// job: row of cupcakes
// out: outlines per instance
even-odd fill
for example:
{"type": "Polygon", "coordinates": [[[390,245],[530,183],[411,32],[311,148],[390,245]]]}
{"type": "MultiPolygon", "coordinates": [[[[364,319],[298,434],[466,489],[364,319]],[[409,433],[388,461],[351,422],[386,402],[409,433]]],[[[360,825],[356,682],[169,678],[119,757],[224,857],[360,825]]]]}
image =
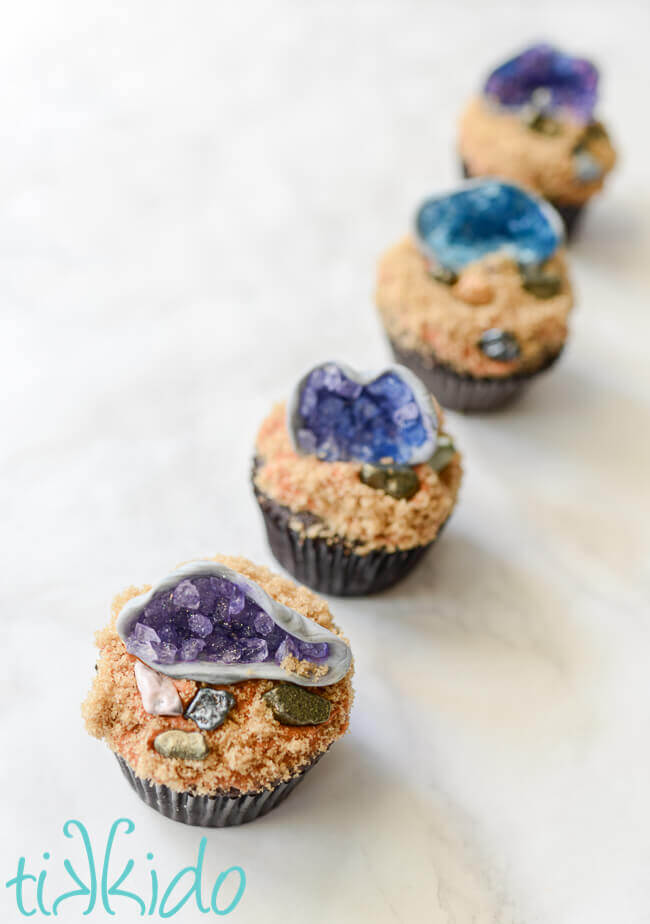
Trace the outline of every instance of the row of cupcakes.
{"type": "Polygon", "coordinates": [[[464,175],[472,178],[450,193],[429,198],[416,211],[413,232],[387,251],[380,261],[375,299],[395,358],[419,375],[444,407],[469,412],[497,409],[522,392],[532,379],[555,364],[565,344],[573,298],[564,245],[585,205],[601,188],[617,157],[604,124],[595,118],[599,73],[591,61],[570,56],[546,44],[533,46],[496,68],[487,78],[480,94],[470,102],[461,119],[458,144],[464,175]]]}
{"type": "Polygon", "coordinates": [[[297,584],[245,559],[224,556],[185,563],[151,586],[129,588],[114,599],[110,623],[97,634],[98,656],[95,676],[82,710],[89,733],[107,742],[128,782],[144,802],[168,818],[194,825],[221,827],[251,822],[279,805],[347,729],[352,705],[353,660],[349,644],[334,622],[327,602],[301,584],[333,594],[356,595],[379,592],[407,575],[435,540],[454,509],[461,478],[460,456],[443,427],[442,411],[421,381],[406,368],[395,365],[366,376],[335,362],[317,365],[299,380],[288,402],[275,406],[260,427],[253,461],[253,483],[275,558],[302,583],[297,584]]]}
{"type": "MultiPolygon", "coordinates": [[[[100,651],[95,678],[83,710],[89,732],[107,742],[131,786],[145,802],[168,817],[191,824],[221,826],[251,821],[278,805],[347,728],[352,700],[352,658],[349,646],[333,622],[328,605],[311,591],[243,559],[223,558],[188,563],[150,587],[128,590],[115,599],[112,620],[96,637],[100,651]]],[[[443,411],[425,383],[410,369],[397,364],[367,375],[333,361],[317,365],[300,378],[287,402],[274,406],[258,430],[251,477],[274,556],[303,585],[333,595],[361,595],[382,591],[408,575],[435,541],[454,510],[462,476],[460,455],[445,428],[443,411]]],[[[447,293],[464,280],[434,279],[429,261],[410,240],[395,250],[396,266],[411,283],[447,293]]],[[[495,264],[491,250],[486,259],[498,279],[516,274],[521,292],[523,273],[501,255],[495,264]]],[[[548,208],[512,187],[527,209],[534,205],[538,220],[548,208]]],[[[553,296],[566,311],[569,303],[563,290],[553,296]]]]}
{"type": "Polygon", "coordinates": [[[173,820],[197,825],[226,826],[252,821],[280,804],[347,728],[353,699],[351,649],[326,604],[313,590],[345,596],[380,592],[406,576],[436,540],[455,507],[462,476],[461,457],[445,428],[442,407],[478,411],[502,405],[557,359],[565,342],[572,300],[560,216],[540,195],[552,200],[569,228],[583,204],[599,187],[615,159],[605,131],[592,118],[597,76],[592,66],[539,45],[496,70],[463,118],[460,147],[466,173],[490,175],[424,203],[417,213],[414,233],[389,250],[380,262],[376,301],[398,364],[366,375],[333,361],[311,368],[298,382],[287,402],[274,407],[259,428],[251,477],[274,556],[301,584],[240,558],[223,556],[184,564],[152,586],[128,589],[114,599],[110,623],[96,635],[99,652],[95,677],[83,709],[88,732],[108,743],[130,785],[146,803],[173,820]]]}

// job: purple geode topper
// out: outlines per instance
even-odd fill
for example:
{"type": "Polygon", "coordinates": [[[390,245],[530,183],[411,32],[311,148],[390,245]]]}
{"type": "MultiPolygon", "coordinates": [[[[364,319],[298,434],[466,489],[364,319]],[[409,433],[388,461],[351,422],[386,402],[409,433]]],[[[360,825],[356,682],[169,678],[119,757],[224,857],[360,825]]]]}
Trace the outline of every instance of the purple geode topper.
{"type": "Polygon", "coordinates": [[[412,465],[427,461],[436,449],[438,418],[427,389],[417,377],[403,366],[393,365],[375,374],[363,375],[340,363],[327,362],[313,368],[298,382],[288,406],[288,427],[295,449],[302,454],[314,454],[324,461],[357,461],[376,464],[389,460],[400,465],[412,465]]]}
{"type": "Polygon", "coordinates": [[[519,108],[530,104],[537,105],[546,112],[565,109],[581,122],[590,122],[597,99],[598,71],[590,61],[565,54],[548,44],[538,44],[527,49],[519,55],[509,60],[494,70],[487,79],[484,89],[486,95],[497,99],[500,104],[506,107],[519,108]]]}
{"type": "Polygon", "coordinates": [[[253,678],[288,679],[303,685],[329,685],[344,676],[350,665],[349,647],[333,633],[276,601],[251,580],[215,562],[193,562],[176,571],[145,594],[128,601],[118,618],[117,629],[129,652],[157,671],[172,676],[216,683],[231,683],[253,678]],[[299,677],[282,667],[282,662],[288,656],[326,668],[325,674],[316,678],[299,677]]]}

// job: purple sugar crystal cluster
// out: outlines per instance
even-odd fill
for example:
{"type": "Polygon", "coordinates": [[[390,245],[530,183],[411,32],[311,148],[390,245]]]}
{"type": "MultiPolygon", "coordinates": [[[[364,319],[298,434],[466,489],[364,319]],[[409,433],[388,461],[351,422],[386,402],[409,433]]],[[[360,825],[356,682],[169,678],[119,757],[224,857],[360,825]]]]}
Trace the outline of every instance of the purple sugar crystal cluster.
{"type": "Polygon", "coordinates": [[[273,662],[279,665],[287,655],[317,663],[328,659],[329,647],[327,643],[308,643],[286,632],[235,583],[220,577],[198,577],[180,581],[174,588],[156,593],[133,625],[126,640],[126,648],[132,654],[146,662],[164,665],[182,662],[209,661],[227,664],[273,662]]]}
{"type": "Polygon", "coordinates": [[[349,375],[333,362],[313,369],[299,387],[294,435],[299,450],[304,453],[315,454],[324,461],[345,461],[354,460],[377,464],[388,458],[399,464],[412,464],[417,451],[432,441],[432,427],[410,385],[395,371],[386,371],[368,383],[362,383],[349,375]]]}
{"type": "Polygon", "coordinates": [[[543,100],[540,107],[546,111],[566,109],[577,119],[584,122],[591,120],[597,97],[598,71],[590,61],[565,54],[547,44],[539,44],[529,48],[496,69],[489,75],[484,88],[485,94],[495,98],[506,107],[522,107],[543,100]]]}

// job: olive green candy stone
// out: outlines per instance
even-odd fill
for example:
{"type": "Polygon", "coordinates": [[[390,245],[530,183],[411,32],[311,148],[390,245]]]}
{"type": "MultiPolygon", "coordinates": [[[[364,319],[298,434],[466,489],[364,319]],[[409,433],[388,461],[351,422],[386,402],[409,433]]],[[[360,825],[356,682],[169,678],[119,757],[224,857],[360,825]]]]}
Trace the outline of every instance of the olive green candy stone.
{"type": "Polygon", "coordinates": [[[396,499],[403,499],[408,500],[418,491],[420,485],[418,476],[412,468],[389,469],[385,488],[385,492],[396,499]]]}
{"type": "Polygon", "coordinates": [[[458,275],[453,270],[440,266],[429,266],[429,273],[434,280],[443,284],[450,286],[455,284],[458,279],[458,275]]]}
{"type": "Polygon", "coordinates": [[[562,287],[562,281],[559,275],[552,273],[546,272],[539,267],[521,267],[522,283],[524,289],[540,299],[545,299],[553,297],[559,293],[562,287]]]}
{"type": "Polygon", "coordinates": [[[585,129],[579,143],[587,143],[592,140],[598,140],[604,138],[608,138],[608,134],[603,124],[598,121],[596,121],[589,124],[585,129]]]}
{"type": "Polygon", "coordinates": [[[205,758],[208,753],[208,748],[204,738],[199,732],[189,732],[173,729],[161,733],[154,739],[154,748],[163,757],[187,760],[200,760],[205,758]]]}
{"type": "Polygon", "coordinates": [[[299,686],[292,684],[283,684],[275,687],[264,695],[263,698],[271,710],[276,720],[285,725],[297,726],[322,724],[329,718],[331,706],[328,700],[299,686]]]}
{"type": "Polygon", "coordinates": [[[560,123],[556,120],[541,112],[536,112],[526,119],[526,124],[529,129],[548,136],[555,136],[560,133],[561,129],[560,123]]]}
{"type": "Polygon", "coordinates": [[[441,432],[438,436],[436,449],[428,464],[434,471],[439,472],[443,470],[449,463],[456,453],[454,444],[450,436],[441,432]]]}
{"type": "Polygon", "coordinates": [[[368,486],[378,490],[385,490],[388,471],[387,469],[366,463],[361,467],[360,478],[361,481],[368,486]]]}
{"type": "Polygon", "coordinates": [[[387,494],[397,499],[409,499],[419,490],[419,478],[413,469],[409,467],[397,468],[384,468],[366,463],[362,467],[360,474],[360,480],[365,484],[378,490],[382,490],[387,494]]]}

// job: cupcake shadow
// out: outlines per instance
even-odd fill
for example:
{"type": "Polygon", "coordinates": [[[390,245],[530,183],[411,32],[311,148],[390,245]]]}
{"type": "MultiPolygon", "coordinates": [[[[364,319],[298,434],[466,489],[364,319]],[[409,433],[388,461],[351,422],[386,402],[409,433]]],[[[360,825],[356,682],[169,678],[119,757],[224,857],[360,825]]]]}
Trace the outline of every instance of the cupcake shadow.
{"type": "MultiPolygon", "coordinates": [[[[329,861],[326,882],[311,877],[314,906],[328,909],[322,920],[331,919],[333,893],[345,898],[344,916],[337,920],[357,920],[364,914],[400,906],[400,919],[417,920],[426,906],[428,915],[454,916],[466,912],[469,905],[476,915],[488,908],[497,910],[497,900],[491,888],[492,873],[489,859],[476,844],[474,823],[461,806],[445,792],[442,767],[438,767],[434,754],[428,762],[425,780],[409,773],[404,764],[410,761],[408,753],[357,735],[338,748],[310,777],[310,781],[274,816],[286,825],[296,843],[313,843],[314,831],[322,845],[336,845],[336,863],[329,861]],[[417,895],[410,896],[403,891],[403,877],[396,874],[396,863],[418,882],[417,895]],[[357,917],[349,906],[350,875],[356,876],[360,903],[357,917]],[[373,883],[367,891],[363,886],[364,880],[373,883]]],[[[310,864],[313,870],[318,852],[310,864]]]]}
{"type": "MultiPolygon", "coordinates": [[[[647,431],[647,405],[637,397],[618,390],[611,379],[602,380],[565,366],[510,408],[499,421],[505,426],[513,425],[518,438],[525,439],[530,453],[539,445],[541,454],[552,448],[553,463],[577,465],[587,474],[600,479],[606,484],[612,479],[612,467],[615,463],[617,482],[621,491],[643,490],[650,461],[650,445],[641,435],[647,431]],[[614,440],[608,449],[608,440],[614,440]]],[[[497,457],[493,463],[497,465],[501,462],[497,457]]]]}
{"type": "Polygon", "coordinates": [[[642,251],[645,246],[644,227],[638,216],[649,213],[650,203],[645,196],[641,202],[635,202],[634,209],[627,207],[619,200],[607,196],[607,191],[604,198],[589,207],[596,213],[587,217],[576,239],[574,249],[577,256],[586,258],[595,266],[624,270],[638,266],[642,251]]]}
{"type": "Polygon", "coordinates": [[[404,581],[399,587],[387,592],[382,599],[391,604],[384,610],[389,618],[408,628],[410,635],[435,648],[442,640],[471,638],[479,644],[488,641],[508,650],[541,659],[554,671],[563,673],[577,666],[585,652],[584,638],[568,619],[558,617],[568,609],[566,599],[552,588],[543,575],[512,562],[467,535],[451,530],[434,557],[424,562],[419,570],[404,581]]]}

